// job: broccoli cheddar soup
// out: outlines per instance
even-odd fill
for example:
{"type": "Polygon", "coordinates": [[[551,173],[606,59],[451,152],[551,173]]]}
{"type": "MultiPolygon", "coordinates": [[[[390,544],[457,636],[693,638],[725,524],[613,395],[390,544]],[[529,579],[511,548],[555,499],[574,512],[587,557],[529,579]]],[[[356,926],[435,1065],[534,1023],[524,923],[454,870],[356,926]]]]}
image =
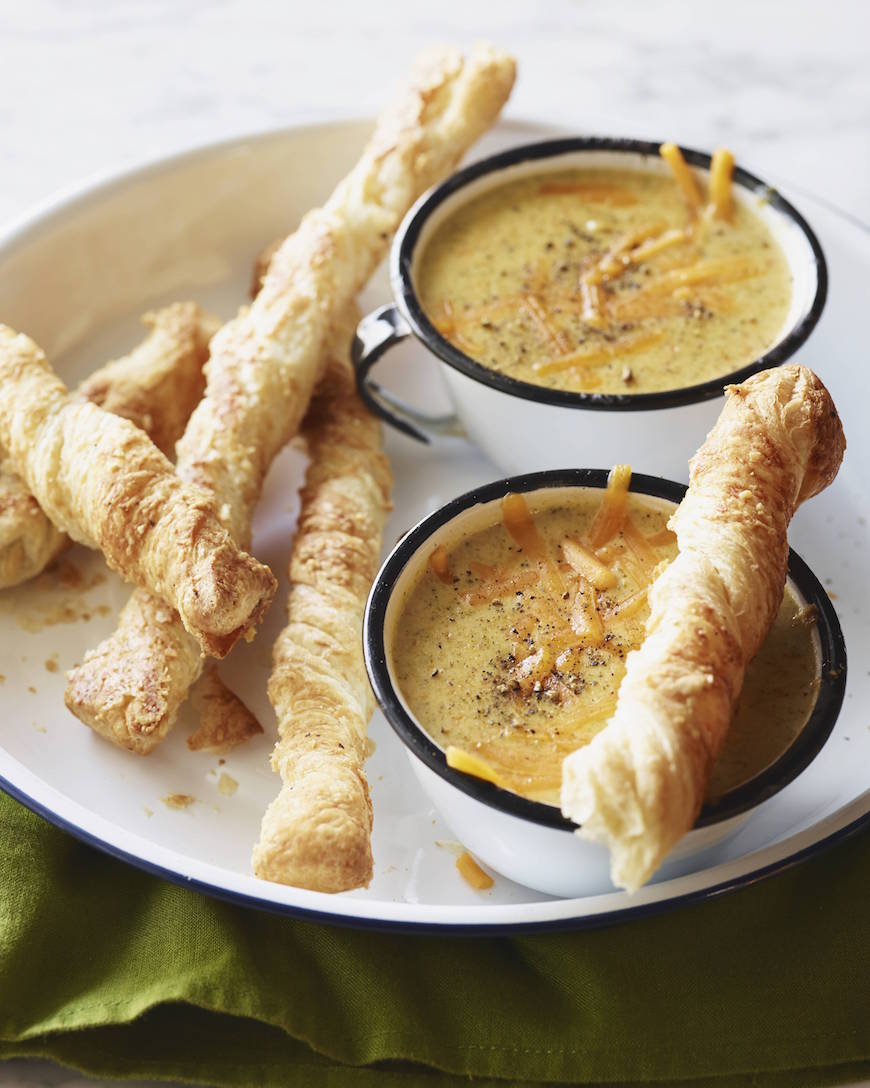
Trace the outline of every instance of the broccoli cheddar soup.
{"type": "Polygon", "coordinates": [[[416,285],[424,309],[440,333],[474,361],[514,379],[567,391],[631,394],[680,389],[722,377],[756,360],[780,338],[789,310],[793,282],[785,256],[761,217],[731,195],[730,171],[733,162],[727,152],[715,155],[708,194],[672,144],[662,150],[673,174],[621,168],[582,168],[529,176],[503,184],[470,200],[438,225],[423,249],[416,272],[416,285]]]}
{"type": "MultiPolygon", "coordinates": [[[[676,555],[676,540],[666,526],[673,504],[627,491],[629,472],[614,470],[608,489],[576,488],[546,500],[509,494],[503,502],[501,521],[431,551],[427,567],[403,600],[394,631],[393,665],[398,688],[418,723],[446,753],[451,765],[531,798],[558,805],[563,757],[593,739],[613,713],[627,655],[643,641],[648,613],[647,590],[656,573],[676,555]]],[[[811,615],[788,589],[766,643],[750,667],[730,733],[713,773],[708,796],[715,798],[760,773],[786,750],[808,719],[815,701],[820,671],[811,615]]]]}

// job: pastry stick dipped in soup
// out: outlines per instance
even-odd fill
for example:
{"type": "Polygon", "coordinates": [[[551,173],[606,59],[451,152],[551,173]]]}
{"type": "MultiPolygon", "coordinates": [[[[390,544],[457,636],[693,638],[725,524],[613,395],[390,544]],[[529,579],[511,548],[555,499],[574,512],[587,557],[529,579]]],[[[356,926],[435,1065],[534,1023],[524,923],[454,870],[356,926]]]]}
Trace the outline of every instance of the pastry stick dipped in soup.
{"type": "Polygon", "coordinates": [[[595,166],[559,170],[511,180],[470,200],[436,228],[419,260],[418,289],[424,310],[442,335],[472,359],[511,378],[566,391],[639,394],[691,387],[732,372],[757,359],[777,339],[789,310],[793,282],[787,259],[766,224],[748,205],[732,199],[733,156],[726,150],[715,152],[705,192],[674,144],[664,144],[660,152],[673,173],[595,166]]]}
{"type": "MultiPolygon", "coordinates": [[[[622,464],[611,472],[607,489],[581,488],[538,496],[508,495],[502,502],[498,521],[454,542],[431,549],[428,566],[408,595],[396,626],[393,659],[397,684],[412,713],[446,754],[448,765],[534,800],[558,806],[564,756],[590,742],[613,715],[627,655],[642,644],[649,615],[648,592],[655,577],[677,556],[676,536],[666,527],[675,503],[628,490],[632,471],[622,464]]],[[[758,775],[786,750],[806,723],[815,701],[819,671],[812,624],[803,621],[802,604],[790,588],[786,593],[764,648],[751,668],[732,730],[710,777],[709,796],[713,801],[758,775]]]]}
{"type": "MultiPolygon", "coordinates": [[[[573,807],[580,793],[565,788],[568,763],[576,771],[586,752],[637,755],[612,735],[634,660],[659,643],[655,588],[680,564],[684,557],[666,527],[687,492],[682,484],[625,469],[554,469],[495,481],[452,500],[401,537],[379,572],[368,601],[364,627],[366,665],[373,688],[391,726],[406,746],[410,767],[456,837],[486,864],[507,878],[557,897],[597,894],[613,887],[595,809],[573,807]]],[[[804,368],[786,366],[736,388],[753,410],[768,397],[767,421],[741,456],[723,450],[720,460],[744,478],[738,493],[721,506],[725,515],[737,505],[744,538],[755,548],[768,532],[766,560],[748,558],[746,585],[755,585],[751,606],[738,605],[756,633],[736,654],[708,667],[714,685],[694,674],[685,678],[685,695],[726,692],[707,730],[696,730],[687,714],[695,705],[690,698],[664,717],[670,728],[651,726],[647,710],[630,720],[646,737],[661,737],[661,753],[673,758],[654,761],[636,830],[665,866],[664,879],[694,855],[721,842],[753,815],[759,803],[784,790],[819,754],[836,723],[846,688],[846,648],[832,601],[815,575],[778,535],[798,502],[829,481],[842,450],[842,433],[822,385],[804,368]],[[757,527],[745,536],[745,518],[757,476],[757,527]],[[767,462],[753,452],[766,433],[771,443],[767,462]],[[792,451],[784,459],[776,453],[789,441],[792,451]],[[656,821],[657,812],[680,818],[656,821]]],[[[714,610],[705,625],[696,621],[697,604],[671,594],[670,601],[690,623],[679,642],[682,662],[698,667],[719,611],[727,628],[731,613],[714,610]]],[[[607,812],[632,814],[634,793],[627,776],[594,793],[607,812]]],[[[713,508],[696,522],[698,543],[711,568],[727,518],[719,525],[713,508]]],[[[663,682],[674,670],[644,672],[653,689],[665,696],[675,687],[663,682]]],[[[676,542],[681,550],[687,523],[678,516],[676,542]]],[[[607,845],[621,854],[621,825],[607,845]]],[[[627,885],[627,874],[614,865],[615,882],[627,885]]]]}
{"type": "Polygon", "coordinates": [[[647,880],[698,817],[716,756],[725,742],[747,670],[773,625],[786,583],[788,556],[787,529],[796,509],[834,481],[846,447],[841,422],[827,389],[810,369],[791,365],[755,375],[741,385],[730,387],[723,413],[690,464],[690,486],[670,524],[677,536],[679,554],[649,588],[650,616],[644,644],[629,660],[613,716],[595,740],[564,759],[561,795],[562,811],[579,824],[581,835],[608,845],[613,882],[632,892],[647,880]]]}

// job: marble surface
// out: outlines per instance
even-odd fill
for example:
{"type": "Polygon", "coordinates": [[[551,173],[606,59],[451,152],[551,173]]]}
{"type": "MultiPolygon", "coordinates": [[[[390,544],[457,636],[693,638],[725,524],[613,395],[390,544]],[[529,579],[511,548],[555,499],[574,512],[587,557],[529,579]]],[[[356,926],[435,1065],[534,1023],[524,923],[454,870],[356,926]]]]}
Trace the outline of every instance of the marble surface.
{"type": "MultiPolygon", "coordinates": [[[[437,6],[408,4],[407,0],[331,0],[318,4],[196,0],[80,0],[72,5],[59,0],[0,1],[0,140],[5,151],[0,183],[0,226],[67,188],[191,145],[311,118],[374,112],[387,96],[408,55],[432,42],[491,39],[517,52],[521,76],[509,109],[510,115],[568,121],[580,131],[667,138],[703,147],[725,143],[753,171],[822,196],[860,220],[870,223],[870,67],[866,62],[870,8],[863,0],[730,0],[726,5],[702,0],[618,0],[594,3],[563,0],[442,0],[437,6]]],[[[81,1088],[99,1083],[41,1061],[0,1064],[0,1088],[41,1085],[81,1088]]]]}

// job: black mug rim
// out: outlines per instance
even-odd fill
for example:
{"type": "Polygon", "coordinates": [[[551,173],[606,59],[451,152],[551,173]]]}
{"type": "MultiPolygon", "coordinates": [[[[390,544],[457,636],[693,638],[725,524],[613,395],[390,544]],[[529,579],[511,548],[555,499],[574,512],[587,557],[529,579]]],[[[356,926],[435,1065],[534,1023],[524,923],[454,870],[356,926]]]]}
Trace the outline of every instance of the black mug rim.
{"type": "MultiPolygon", "coordinates": [[[[386,610],[397,581],[410,560],[435,532],[471,507],[503,498],[508,492],[530,493],[541,489],[583,487],[605,488],[609,469],[568,469],[545,471],[504,478],[470,490],[423,518],[398,541],[378,571],[366,604],[363,626],[363,646],[365,663],[371,685],[385,717],[406,748],[434,773],[473,799],[502,812],[553,829],[572,832],[579,826],[553,806],[535,801],[449,767],[444,753],[406,710],[392,682],[387,665],[385,629],[386,610]]],[[[789,548],[788,575],[806,604],[817,607],[821,656],[818,694],[809,718],[791,745],[761,773],[703,807],[694,829],[706,827],[741,815],[784,789],[816,758],[833,730],[843,702],[847,670],[846,646],[836,611],[824,587],[803,559],[789,548]]],[[[631,491],[680,503],[687,486],[661,477],[632,473],[631,491]]]]}
{"type": "MultiPolygon", "coordinates": [[[[501,392],[535,402],[571,408],[605,411],[629,411],[667,409],[703,402],[721,396],[726,385],[740,383],[753,374],[785,362],[806,342],[821,316],[826,301],[828,281],[827,264],[819,240],[803,216],[777,189],[742,167],[736,165],[732,180],[752,193],[763,193],[771,206],[800,229],[811,250],[816,281],[813,299],[783,339],[754,361],[721,377],[681,389],[635,394],[586,393],[554,389],[519,380],[483,366],[447,340],[430,321],[418,299],[412,280],[413,254],[425,222],[442,203],[471,182],[519,163],[554,157],[576,151],[613,151],[659,157],[660,142],[630,138],[589,136],[543,140],[514,147],[464,167],[422,196],[406,215],[393,244],[390,265],[392,288],[397,306],[416,337],[443,362],[468,377],[501,392]]],[[[709,170],[712,156],[696,149],[680,147],[687,163],[709,170]]]]}

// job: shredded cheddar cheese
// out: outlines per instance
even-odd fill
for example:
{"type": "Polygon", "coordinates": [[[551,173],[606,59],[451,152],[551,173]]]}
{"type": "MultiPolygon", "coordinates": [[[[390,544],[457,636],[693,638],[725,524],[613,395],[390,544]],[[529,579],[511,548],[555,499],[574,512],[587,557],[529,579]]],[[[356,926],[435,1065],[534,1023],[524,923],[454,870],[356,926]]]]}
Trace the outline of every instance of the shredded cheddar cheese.
{"type": "Polygon", "coordinates": [[[692,240],[692,232],[686,229],[673,228],[665,231],[634,249],[630,255],[632,263],[638,264],[674,246],[687,243],[692,240]]]}
{"type": "Polygon", "coordinates": [[[505,789],[504,780],[488,762],[476,755],[455,746],[449,746],[445,753],[447,763],[449,767],[492,783],[505,789]]]}
{"type": "Polygon", "coordinates": [[[615,572],[610,569],[592,552],[579,542],[566,538],[562,543],[562,550],[566,560],[575,571],[597,589],[603,590],[611,587],[616,584],[617,576],[615,572]]]}
{"type": "Polygon", "coordinates": [[[514,539],[529,555],[537,558],[544,554],[544,546],[525,499],[521,493],[507,493],[502,502],[502,519],[505,527],[514,539]]]}
{"type": "Polygon", "coordinates": [[[620,464],[613,467],[609,473],[607,486],[598,511],[589,530],[588,539],[593,548],[597,548],[607,543],[620,529],[624,521],[627,504],[627,497],[631,479],[631,465],[620,464]]]}
{"type": "Polygon", "coordinates": [[[434,550],[430,556],[429,563],[430,568],[435,575],[443,582],[448,585],[452,585],[453,579],[449,567],[446,548],[442,545],[438,545],[434,550]]]}
{"type": "Polygon", "coordinates": [[[605,632],[601,617],[598,610],[598,603],[595,588],[581,577],[579,587],[575,595],[571,616],[571,627],[577,637],[577,646],[602,646],[605,638],[605,632]]]}
{"type": "Polygon", "coordinates": [[[649,587],[645,586],[628,597],[617,603],[608,611],[608,618],[620,616],[624,618],[635,615],[646,604],[649,587]]]}
{"type": "Polygon", "coordinates": [[[621,528],[623,538],[632,554],[649,580],[658,562],[655,550],[637,528],[629,516],[624,521],[621,528]]]}
{"type": "Polygon", "coordinates": [[[478,891],[485,891],[492,887],[494,883],[493,878],[485,872],[470,854],[466,850],[456,859],[456,867],[463,879],[474,889],[478,891]]]}
{"type": "Polygon", "coordinates": [[[710,171],[710,207],[713,217],[719,219],[729,219],[732,211],[732,178],[735,162],[731,150],[720,148],[713,153],[710,171]]]}
{"type": "Polygon", "coordinates": [[[518,571],[517,573],[494,578],[484,583],[484,587],[479,591],[464,593],[463,598],[467,604],[476,607],[487,604],[506,595],[511,595],[528,587],[538,582],[538,575],[536,571],[518,571]]]}
{"type": "Polygon", "coordinates": [[[554,327],[541,301],[533,294],[528,294],[523,297],[521,305],[530,318],[544,340],[559,352],[568,352],[571,346],[564,333],[554,327]]]}
{"type": "Polygon", "coordinates": [[[660,155],[667,162],[682,193],[691,214],[695,216],[699,213],[701,206],[701,193],[695,176],[687,164],[679,147],[672,143],[665,143],[660,146],[660,155]]]}
{"type": "Polygon", "coordinates": [[[534,370],[543,375],[556,373],[567,370],[599,366],[638,352],[659,341],[665,335],[659,330],[652,330],[611,343],[605,342],[597,349],[573,352],[557,358],[534,364],[534,370]]]}

